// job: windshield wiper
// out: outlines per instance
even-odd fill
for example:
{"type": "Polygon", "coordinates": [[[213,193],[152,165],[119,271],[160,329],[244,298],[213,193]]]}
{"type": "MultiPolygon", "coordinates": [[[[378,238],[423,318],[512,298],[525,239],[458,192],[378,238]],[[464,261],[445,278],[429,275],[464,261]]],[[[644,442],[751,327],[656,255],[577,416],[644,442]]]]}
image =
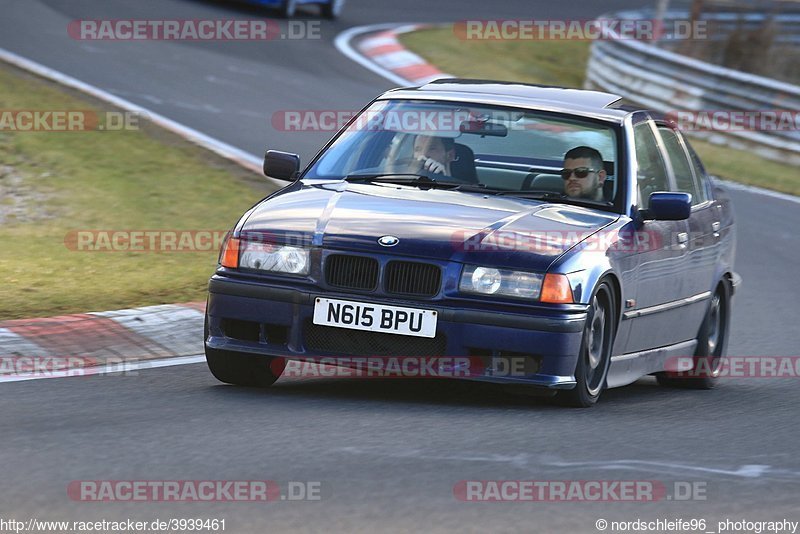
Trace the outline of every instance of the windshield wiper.
{"type": "Polygon", "coordinates": [[[421,179],[426,179],[431,180],[427,176],[418,174],[378,173],[373,173],[369,174],[353,174],[345,176],[345,181],[352,182],[374,182],[397,183],[415,183],[421,179]]]}
{"type": "Polygon", "coordinates": [[[498,193],[499,195],[522,196],[534,198],[555,198],[559,199],[567,196],[563,193],[547,190],[509,190],[498,193]]]}
{"type": "Polygon", "coordinates": [[[385,183],[404,185],[413,185],[426,188],[438,188],[462,191],[466,192],[495,193],[498,191],[481,184],[472,184],[454,180],[442,179],[433,179],[426,175],[408,174],[392,174],[355,174],[346,176],[345,181],[358,183],[362,182],[385,183]]]}

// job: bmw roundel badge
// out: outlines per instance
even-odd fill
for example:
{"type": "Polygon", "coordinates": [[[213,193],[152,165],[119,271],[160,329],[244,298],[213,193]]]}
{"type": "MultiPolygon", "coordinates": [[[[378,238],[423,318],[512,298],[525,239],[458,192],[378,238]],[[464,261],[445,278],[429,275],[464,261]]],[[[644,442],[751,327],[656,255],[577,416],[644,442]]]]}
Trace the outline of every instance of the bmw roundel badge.
{"type": "Polygon", "coordinates": [[[382,246],[387,247],[391,247],[395,246],[399,243],[399,239],[395,236],[390,235],[386,235],[378,238],[378,243],[382,246]]]}

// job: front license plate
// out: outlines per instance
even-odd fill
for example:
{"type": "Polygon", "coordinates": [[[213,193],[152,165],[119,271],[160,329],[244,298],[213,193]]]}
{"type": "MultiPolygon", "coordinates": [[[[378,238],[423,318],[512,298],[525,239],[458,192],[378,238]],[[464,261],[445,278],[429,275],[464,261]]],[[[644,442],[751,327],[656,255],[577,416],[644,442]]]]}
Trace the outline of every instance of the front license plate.
{"type": "Polygon", "coordinates": [[[360,330],[433,338],[436,332],[437,316],[436,311],[382,305],[324,298],[316,298],[313,319],[314,324],[360,330]]]}

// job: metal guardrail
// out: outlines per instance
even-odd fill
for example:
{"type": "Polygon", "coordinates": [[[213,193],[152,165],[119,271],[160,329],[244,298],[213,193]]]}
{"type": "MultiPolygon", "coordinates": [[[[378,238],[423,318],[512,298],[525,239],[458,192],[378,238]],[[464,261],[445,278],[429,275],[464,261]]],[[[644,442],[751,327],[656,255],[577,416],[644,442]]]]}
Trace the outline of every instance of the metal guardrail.
{"type": "MultiPolygon", "coordinates": [[[[800,86],[717,66],[674,53],[640,41],[624,39],[610,31],[606,39],[596,41],[592,44],[584,88],[605,91],[620,95],[629,101],[665,113],[673,113],[679,111],[723,111],[727,112],[781,110],[800,112],[800,86]]],[[[753,152],[768,159],[800,165],[800,132],[795,127],[776,130],[727,130],[703,131],[691,129],[686,134],[706,139],[713,143],[753,152]]],[[[632,12],[625,12],[602,18],[634,18],[632,12]]],[[[636,18],[647,18],[642,12],[636,18]]]]}

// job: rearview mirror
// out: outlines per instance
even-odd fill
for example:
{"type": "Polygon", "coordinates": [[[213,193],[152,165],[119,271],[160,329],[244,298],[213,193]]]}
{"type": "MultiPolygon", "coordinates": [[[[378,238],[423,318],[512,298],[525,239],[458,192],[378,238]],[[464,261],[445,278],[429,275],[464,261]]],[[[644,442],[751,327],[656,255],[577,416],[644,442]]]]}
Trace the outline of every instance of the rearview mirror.
{"type": "Polygon", "coordinates": [[[273,150],[268,150],[265,155],[263,166],[263,171],[264,175],[275,179],[286,181],[295,181],[300,167],[300,157],[296,154],[273,150]]]}
{"type": "Polygon", "coordinates": [[[655,192],[650,194],[649,201],[649,206],[646,212],[646,217],[658,220],[684,220],[689,218],[691,213],[692,197],[690,193],[676,192],[655,192]]]}
{"type": "Polygon", "coordinates": [[[461,133],[480,135],[482,137],[486,136],[501,137],[506,137],[508,134],[508,128],[504,125],[487,121],[465,121],[460,124],[459,129],[461,133]]]}

